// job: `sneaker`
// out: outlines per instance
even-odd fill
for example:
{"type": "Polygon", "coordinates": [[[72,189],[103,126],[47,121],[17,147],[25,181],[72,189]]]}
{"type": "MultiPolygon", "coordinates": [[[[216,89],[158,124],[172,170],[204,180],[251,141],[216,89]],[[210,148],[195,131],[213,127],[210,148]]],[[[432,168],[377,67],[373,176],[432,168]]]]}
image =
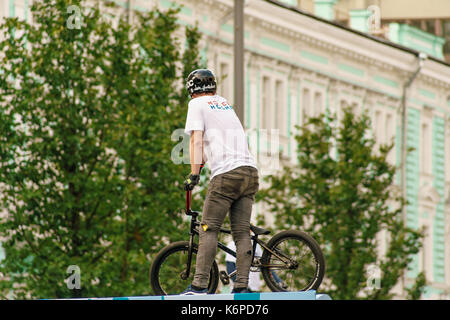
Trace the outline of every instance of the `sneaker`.
{"type": "Polygon", "coordinates": [[[204,295],[208,294],[208,290],[207,288],[203,289],[193,288],[193,286],[191,285],[189,285],[186,290],[181,293],[180,295],[204,295]]]}
{"type": "Polygon", "coordinates": [[[252,293],[252,291],[250,289],[246,288],[232,288],[234,289],[230,292],[233,293],[252,293]]]}

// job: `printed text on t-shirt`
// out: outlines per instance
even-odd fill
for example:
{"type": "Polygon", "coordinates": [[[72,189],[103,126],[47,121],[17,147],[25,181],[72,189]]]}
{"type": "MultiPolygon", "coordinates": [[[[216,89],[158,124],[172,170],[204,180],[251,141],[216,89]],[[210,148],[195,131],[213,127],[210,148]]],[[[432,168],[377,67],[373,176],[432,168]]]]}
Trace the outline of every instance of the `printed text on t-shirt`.
{"type": "Polygon", "coordinates": [[[212,110],[232,110],[232,107],[225,101],[223,101],[220,105],[217,101],[213,100],[212,101],[208,101],[208,104],[212,110]]]}

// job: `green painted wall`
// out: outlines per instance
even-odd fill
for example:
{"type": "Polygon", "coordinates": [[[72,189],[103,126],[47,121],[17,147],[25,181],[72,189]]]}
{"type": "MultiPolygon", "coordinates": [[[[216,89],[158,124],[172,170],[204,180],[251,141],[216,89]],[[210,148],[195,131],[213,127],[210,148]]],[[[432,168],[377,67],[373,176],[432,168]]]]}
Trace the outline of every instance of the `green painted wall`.
{"type": "MultiPolygon", "coordinates": [[[[418,200],[417,197],[419,190],[420,169],[419,164],[419,151],[420,144],[419,140],[420,134],[420,111],[409,107],[407,116],[408,118],[406,137],[407,135],[407,148],[413,148],[416,150],[409,152],[406,161],[406,195],[408,203],[406,210],[406,223],[408,227],[415,228],[419,228],[418,200]]],[[[415,255],[409,267],[412,269],[407,272],[407,277],[415,278],[419,271],[419,259],[418,255],[415,255]]]]}
{"type": "MultiPolygon", "coordinates": [[[[176,1],[162,0],[160,2],[160,3],[163,8],[166,8],[175,7],[179,5],[176,1]]],[[[192,16],[193,14],[193,10],[190,8],[182,5],[180,13],[187,16],[192,16]]]]}
{"type": "Polygon", "coordinates": [[[434,281],[443,283],[445,282],[444,269],[445,250],[444,246],[445,226],[445,222],[444,201],[445,197],[444,193],[445,187],[445,165],[444,161],[445,155],[445,135],[444,131],[445,123],[444,119],[440,117],[436,117],[433,119],[432,132],[432,172],[434,177],[433,186],[440,196],[441,200],[437,206],[433,223],[433,273],[434,281]]]}
{"type": "Polygon", "coordinates": [[[418,93],[422,96],[426,97],[430,99],[434,99],[436,98],[436,94],[435,93],[425,89],[421,88],[419,88],[418,91],[418,93]]]}
{"type": "Polygon", "coordinates": [[[402,148],[402,140],[401,142],[402,136],[402,128],[400,124],[397,124],[396,127],[395,145],[396,159],[396,167],[399,168],[396,172],[395,179],[397,185],[401,185],[401,171],[400,164],[401,166],[402,148]]]}
{"type": "Polygon", "coordinates": [[[260,43],[266,46],[282,51],[286,52],[290,52],[290,47],[289,45],[285,43],[271,38],[265,37],[261,37],[260,39],[260,43]]]}
{"type": "Polygon", "coordinates": [[[334,6],[337,1],[338,0],[314,0],[314,5],[315,5],[314,9],[314,13],[315,15],[328,20],[334,20],[334,6]]]}
{"type": "Polygon", "coordinates": [[[365,71],[361,69],[348,65],[343,63],[339,63],[338,66],[339,70],[341,70],[350,74],[352,74],[359,77],[363,77],[365,75],[365,71]]]}
{"type": "Polygon", "coordinates": [[[15,15],[15,7],[14,0],[9,0],[9,17],[14,17],[15,15]]]}
{"type": "Polygon", "coordinates": [[[24,7],[25,5],[24,11],[25,9],[24,17],[25,21],[28,21],[28,16],[29,4],[29,0],[24,0],[24,7]]]}
{"type": "Polygon", "coordinates": [[[389,40],[400,44],[413,49],[419,51],[426,53],[440,59],[444,60],[443,51],[443,46],[445,42],[444,38],[436,36],[430,33],[425,32],[420,29],[405,24],[391,23],[389,26],[389,40]]]}
{"type": "Polygon", "coordinates": [[[369,27],[367,22],[369,17],[371,16],[371,11],[364,9],[360,10],[350,10],[350,26],[351,28],[362,32],[366,32],[366,34],[369,30],[369,27]]]}
{"type": "Polygon", "coordinates": [[[317,62],[323,64],[328,64],[328,60],[326,57],[310,52],[306,50],[302,50],[300,53],[300,56],[307,59],[311,61],[317,62]]]}
{"type": "Polygon", "coordinates": [[[398,88],[399,87],[399,83],[393,80],[377,75],[373,77],[373,79],[374,81],[384,85],[389,86],[394,88],[398,88]]]}
{"type": "Polygon", "coordinates": [[[281,2],[288,4],[288,5],[297,6],[298,2],[297,4],[297,0],[278,0],[281,2]]]}
{"type": "Polygon", "coordinates": [[[428,285],[424,287],[424,291],[423,296],[425,299],[431,298],[432,295],[438,295],[445,294],[445,290],[435,288],[431,286],[428,285]]]}

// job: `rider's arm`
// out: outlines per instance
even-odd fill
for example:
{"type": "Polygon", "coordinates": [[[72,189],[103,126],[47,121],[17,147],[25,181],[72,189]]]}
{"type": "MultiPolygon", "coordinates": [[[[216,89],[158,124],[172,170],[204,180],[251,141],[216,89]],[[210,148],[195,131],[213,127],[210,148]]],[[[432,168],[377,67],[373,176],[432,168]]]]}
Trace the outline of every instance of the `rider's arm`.
{"type": "Polygon", "coordinates": [[[203,154],[203,131],[195,130],[191,132],[190,145],[190,153],[191,173],[194,174],[199,174],[201,164],[204,163],[203,154]]]}

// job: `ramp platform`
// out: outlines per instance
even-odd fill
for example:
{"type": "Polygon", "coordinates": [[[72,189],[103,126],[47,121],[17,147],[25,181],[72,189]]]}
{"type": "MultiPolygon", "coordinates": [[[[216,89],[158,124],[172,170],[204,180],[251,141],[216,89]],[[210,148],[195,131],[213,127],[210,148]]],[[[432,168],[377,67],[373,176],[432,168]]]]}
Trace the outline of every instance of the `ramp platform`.
{"type": "Polygon", "coordinates": [[[253,293],[221,294],[195,295],[178,295],[156,296],[141,296],[119,297],[91,298],[87,298],[69,299],[72,300],[332,300],[331,297],[325,294],[319,294],[313,290],[308,291],[296,292],[271,292],[253,293]]]}

